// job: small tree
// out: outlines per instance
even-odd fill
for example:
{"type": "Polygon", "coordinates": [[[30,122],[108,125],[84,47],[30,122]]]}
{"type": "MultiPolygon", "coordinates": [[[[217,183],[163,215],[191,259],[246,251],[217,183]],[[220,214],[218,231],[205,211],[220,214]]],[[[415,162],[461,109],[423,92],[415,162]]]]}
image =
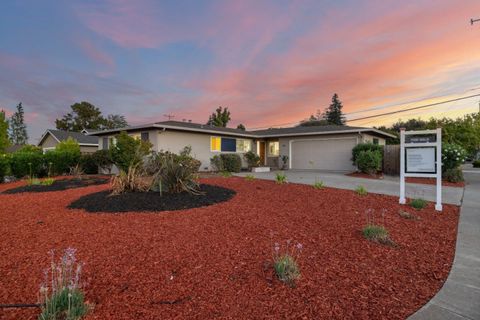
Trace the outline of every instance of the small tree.
{"type": "Polygon", "coordinates": [[[8,135],[8,129],[9,125],[5,115],[5,114],[4,110],[0,111],[0,154],[5,153],[6,149],[9,145],[10,143],[8,135]]]}
{"type": "Polygon", "coordinates": [[[9,133],[10,137],[10,141],[15,145],[23,145],[27,144],[28,140],[28,135],[26,125],[24,122],[24,111],[21,101],[17,106],[17,110],[12,116],[9,123],[10,125],[10,131],[9,133]]]}
{"type": "Polygon", "coordinates": [[[211,114],[207,122],[207,125],[209,125],[217,127],[226,127],[229,121],[231,120],[230,116],[230,112],[227,107],[223,109],[221,106],[216,109],[214,113],[211,114]]]}
{"type": "Polygon", "coordinates": [[[332,96],[332,101],[330,105],[326,110],[324,115],[325,121],[326,119],[329,124],[338,125],[344,125],[346,121],[345,117],[343,114],[342,110],[343,106],[336,93],[332,96]]]}
{"type": "Polygon", "coordinates": [[[150,153],[150,150],[152,146],[150,142],[148,142],[138,139],[136,139],[130,136],[123,130],[119,135],[116,136],[116,144],[110,146],[109,153],[110,151],[110,157],[115,165],[121,170],[126,172],[130,166],[135,166],[142,162],[143,158],[150,153]]]}

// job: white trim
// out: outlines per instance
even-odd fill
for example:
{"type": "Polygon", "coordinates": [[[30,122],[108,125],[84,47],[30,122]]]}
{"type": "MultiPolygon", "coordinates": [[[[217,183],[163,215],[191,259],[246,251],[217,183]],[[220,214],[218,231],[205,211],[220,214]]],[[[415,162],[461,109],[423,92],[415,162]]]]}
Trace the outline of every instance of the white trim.
{"type": "Polygon", "coordinates": [[[363,129],[359,129],[341,130],[329,131],[317,132],[295,133],[271,134],[273,135],[260,135],[257,137],[262,138],[283,137],[305,136],[314,135],[328,135],[333,134],[354,133],[374,132],[376,133],[393,138],[396,138],[396,136],[387,133],[373,128],[369,129],[370,128],[367,128],[363,129]]]}
{"type": "Polygon", "coordinates": [[[293,139],[289,140],[289,169],[293,168],[292,167],[292,160],[293,156],[292,151],[292,146],[293,142],[313,141],[320,141],[339,140],[355,140],[355,145],[359,144],[358,143],[358,136],[354,136],[356,137],[343,137],[327,138],[323,138],[303,139],[293,139]]]}

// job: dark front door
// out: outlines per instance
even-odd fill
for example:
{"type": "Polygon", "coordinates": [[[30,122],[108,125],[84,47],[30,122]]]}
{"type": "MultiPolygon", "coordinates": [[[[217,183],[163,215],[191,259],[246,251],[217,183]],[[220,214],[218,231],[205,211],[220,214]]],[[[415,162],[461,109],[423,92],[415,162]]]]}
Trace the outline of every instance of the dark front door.
{"type": "Polygon", "coordinates": [[[259,144],[259,148],[258,153],[259,151],[260,161],[261,165],[265,165],[265,147],[266,145],[264,141],[260,141],[259,144]]]}

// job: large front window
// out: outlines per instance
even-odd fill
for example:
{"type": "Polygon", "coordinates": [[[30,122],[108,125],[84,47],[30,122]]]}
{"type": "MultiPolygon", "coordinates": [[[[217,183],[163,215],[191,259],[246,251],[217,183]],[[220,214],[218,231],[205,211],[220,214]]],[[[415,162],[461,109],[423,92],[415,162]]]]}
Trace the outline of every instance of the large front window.
{"type": "Polygon", "coordinates": [[[246,152],[251,151],[251,140],[245,139],[241,139],[231,138],[212,136],[210,140],[211,147],[210,148],[212,152],[237,152],[242,153],[246,152]]]}
{"type": "Polygon", "coordinates": [[[273,142],[269,142],[268,145],[268,156],[279,156],[279,142],[277,141],[273,142]]]}

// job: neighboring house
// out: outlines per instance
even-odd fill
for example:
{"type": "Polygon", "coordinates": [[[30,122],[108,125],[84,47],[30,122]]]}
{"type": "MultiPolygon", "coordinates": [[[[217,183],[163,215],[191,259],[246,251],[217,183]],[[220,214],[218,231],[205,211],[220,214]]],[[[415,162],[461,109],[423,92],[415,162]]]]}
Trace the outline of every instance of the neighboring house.
{"type": "Polygon", "coordinates": [[[81,132],[76,132],[66,131],[60,130],[48,129],[41,137],[37,145],[45,152],[55,149],[56,145],[62,141],[66,140],[70,137],[76,140],[79,144],[81,153],[87,154],[88,153],[93,153],[98,150],[98,138],[95,136],[85,134],[81,132]]]}
{"type": "Polygon", "coordinates": [[[245,165],[245,161],[242,156],[245,152],[253,151],[260,156],[262,165],[273,167],[282,167],[281,156],[288,156],[286,168],[307,170],[352,171],[356,169],[351,163],[352,149],[357,143],[368,142],[384,145],[386,138],[395,136],[379,130],[371,128],[340,126],[293,127],[252,131],[245,131],[237,129],[217,127],[187,122],[166,121],[117,129],[100,131],[89,133],[98,137],[98,149],[108,149],[111,144],[115,142],[115,135],[122,131],[126,131],[130,135],[152,143],[154,151],[169,151],[177,153],[188,144],[192,147],[192,155],[202,162],[200,170],[207,171],[211,169],[210,160],[213,156],[222,153],[235,153],[240,154],[245,165]]]}
{"type": "Polygon", "coordinates": [[[11,145],[6,148],[5,153],[14,153],[21,149],[24,145],[11,145]]]}

